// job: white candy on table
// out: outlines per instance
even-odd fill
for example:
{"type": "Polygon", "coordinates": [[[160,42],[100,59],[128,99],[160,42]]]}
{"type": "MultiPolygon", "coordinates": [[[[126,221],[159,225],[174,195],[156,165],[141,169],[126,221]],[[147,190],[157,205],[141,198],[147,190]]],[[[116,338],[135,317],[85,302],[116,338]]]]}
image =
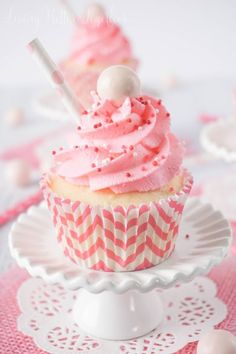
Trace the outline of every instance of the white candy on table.
{"type": "Polygon", "coordinates": [[[25,117],[24,113],[22,109],[18,107],[12,107],[6,111],[4,117],[5,122],[9,125],[13,127],[19,125],[24,121],[25,117]]]}
{"type": "Polygon", "coordinates": [[[29,185],[31,180],[31,170],[29,165],[25,160],[21,159],[15,159],[6,163],[5,170],[5,176],[8,182],[15,186],[19,187],[23,187],[29,185]]]}
{"type": "Polygon", "coordinates": [[[140,96],[141,92],[141,86],[139,78],[135,72],[131,69],[125,66],[121,65],[115,65],[109,67],[102,72],[99,77],[97,83],[97,91],[99,95],[102,99],[107,99],[116,101],[120,101],[127,97],[135,97],[140,96]]]}
{"type": "Polygon", "coordinates": [[[96,3],[93,3],[89,5],[88,6],[83,17],[90,21],[95,21],[102,18],[106,17],[106,14],[104,9],[101,5],[96,3]]]}
{"type": "Polygon", "coordinates": [[[197,347],[197,354],[236,354],[236,338],[233,334],[228,331],[224,330],[212,330],[204,335],[200,340],[197,347]]]}

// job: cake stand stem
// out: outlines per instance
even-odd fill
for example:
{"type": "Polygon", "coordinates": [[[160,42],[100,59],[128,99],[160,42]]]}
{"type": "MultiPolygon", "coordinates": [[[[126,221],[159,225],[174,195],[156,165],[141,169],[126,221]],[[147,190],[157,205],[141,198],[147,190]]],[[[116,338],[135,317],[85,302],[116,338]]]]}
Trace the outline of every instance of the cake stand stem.
{"type": "Polygon", "coordinates": [[[121,294],[116,294],[110,291],[105,291],[101,293],[97,294],[90,293],[84,289],[80,289],[73,311],[74,318],[76,322],[84,331],[93,336],[109,340],[126,340],[145,335],[157,327],[161,322],[163,318],[163,308],[162,303],[158,294],[155,290],[147,293],[141,293],[137,291],[131,290],[121,294]]]}

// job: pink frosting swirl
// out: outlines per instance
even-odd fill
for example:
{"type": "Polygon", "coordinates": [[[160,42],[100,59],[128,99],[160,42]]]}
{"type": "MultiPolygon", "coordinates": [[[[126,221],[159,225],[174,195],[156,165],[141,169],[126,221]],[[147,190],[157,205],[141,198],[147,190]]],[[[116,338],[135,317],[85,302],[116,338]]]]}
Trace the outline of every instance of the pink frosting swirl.
{"type": "Polygon", "coordinates": [[[124,35],[118,25],[110,21],[106,18],[105,18],[98,22],[94,22],[83,20],[80,21],[77,31],[73,39],[71,59],[81,64],[92,64],[97,63],[110,65],[113,64],[121,63],[132,58],[132,53],[131,46],[128,40],[124,35]]]}
{"type": "Polygon", "coordinates": [[[60,151],[54,157],[56,174],[77,185],[87,185],[94,191],[108,188],[117,193],[136,191],[142,192],[159,189],[166,184],[179,172],[183,157],[184,148],[180,142],[170,131],[170,116],[160,101],[148,96],[143,96],[139,98],[128,98],[120,105],[116,105],[111,101],[102,101],[97,94],[93,95],[94,102],[91,111],[82,113],[81,124],[78,128],[75,140],[75,146],[71,149],[60,151]]]}

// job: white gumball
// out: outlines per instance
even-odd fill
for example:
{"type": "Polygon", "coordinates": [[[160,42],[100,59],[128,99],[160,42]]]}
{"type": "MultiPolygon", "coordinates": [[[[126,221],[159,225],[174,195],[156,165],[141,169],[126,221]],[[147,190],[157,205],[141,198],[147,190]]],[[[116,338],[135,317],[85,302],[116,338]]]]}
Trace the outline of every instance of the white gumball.
{"type": "Polygon", "coordinates": [[[6,163],[5,171],[5,175],[7,182],[14,186],[21,187],[23,187],[29,185],[31,180],[31,170],[29,164],[25,161],[21,159],[16,159],[10,161],[6,163]]]}
{"type": "Polygon", "coordinates": [[[95,21],[99,20],[105,17],[106,17],[105,11],[103,7],[99,4],[95,3],[91,4],[87,7],[84,17],[87,18],[85,19],[92,22],[95,21]]]}
{"type": "Polygon", "coordinates": [[[228,331],[224,330],[212,330],[203,336],[200,340],[197,347],[197,354],[236,354],[236,337],[228,331]]]}
{"type": "Polygon", "coordinates": [[[23,122],[25,118],[24,113],[22,109],[18,107],[13,107],[11,108],[5,112],[4,119],[5,121],[8,125],[13,127],[19,125],[23,122]]]}
{"type": "Polygon", "coordinates": [[[140,96],[141,92],[141,86],[140,81],[136,73],[131,69],[125,66],[121,65],[115,65],[109,67],[102,72],[99,77],[97,83],[97,91],[99,95],[102,99],[105,99],[117,101],[121,101],[127,97],[136,97],[140,96]]]}

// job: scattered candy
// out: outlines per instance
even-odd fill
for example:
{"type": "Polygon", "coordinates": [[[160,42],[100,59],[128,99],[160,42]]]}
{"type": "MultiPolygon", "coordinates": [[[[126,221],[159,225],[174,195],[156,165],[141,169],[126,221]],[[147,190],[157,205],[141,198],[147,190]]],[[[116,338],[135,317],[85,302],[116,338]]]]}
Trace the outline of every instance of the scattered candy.
{"type": "Polygon", "coordinates": [[[24,113],[22,109],[18,107],[12,107],[7,111],[5,112],[4,119],[9,126],[15,127],[19,125],[24,121],[25,117],[24,113]]]}
{"type": "Polygon", "coordinates": [[[5,176],[8,182],[9,182],[13,185],[19,187],[23,187],[29,185],[31,180],[31,172],[29,164],[24,160],[20,159],[15,159],[17,160],[12,160],[7,163],[6,165],[5,172],[5,176]]]}
{"type": "Polygon", "coordinates": [[[219,118],[218,116],[214,115],[205,114],[201,114],[198,118],[201,123],[206,124],[213,122],[216,122],[219,118]]]}
{"type": "Polygon", "coordinates": [[[97,84],[97,91],[99,95],[102,99],[108,99],[116,101],[121,101],[128,96],[129,97],[135,97],[139,96],[141,91],[141,87],[139,79],[135,72],[129,68],[125,66],[119,65],[111,66],[102,72],[98,79],[97,84]]]}
{"type": "Polygon", "coordinates": [[[236,337],[228,331],[224,330],[217,330],[213,329],[213,330],[205,334],[200,340],[197,347],[197,354],[235,354],[236,352],[236,337]]]}

